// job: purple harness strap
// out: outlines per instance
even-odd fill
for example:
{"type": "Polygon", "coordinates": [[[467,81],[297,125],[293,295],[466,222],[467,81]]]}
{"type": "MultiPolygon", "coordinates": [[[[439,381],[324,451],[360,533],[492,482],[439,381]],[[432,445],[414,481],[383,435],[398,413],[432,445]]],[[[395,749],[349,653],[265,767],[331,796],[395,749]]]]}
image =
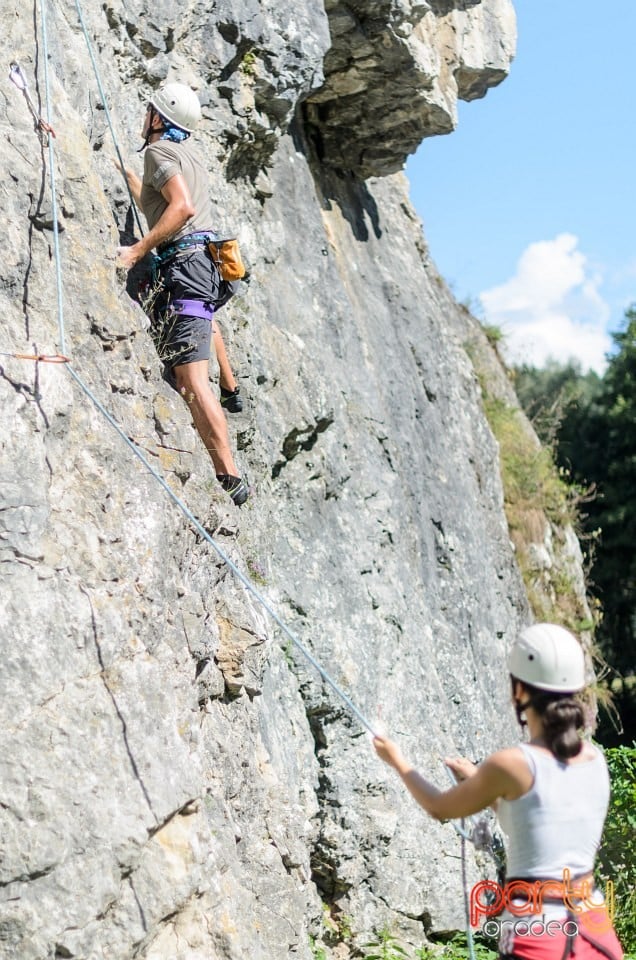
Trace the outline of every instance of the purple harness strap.
{"type": "Polygon", "coordinates": [[[168,307],[178,314],[205,319],[212,321],[214,313],[214,308],[211,304],[198,300],[183,299],[171,301],[168,307]]]}

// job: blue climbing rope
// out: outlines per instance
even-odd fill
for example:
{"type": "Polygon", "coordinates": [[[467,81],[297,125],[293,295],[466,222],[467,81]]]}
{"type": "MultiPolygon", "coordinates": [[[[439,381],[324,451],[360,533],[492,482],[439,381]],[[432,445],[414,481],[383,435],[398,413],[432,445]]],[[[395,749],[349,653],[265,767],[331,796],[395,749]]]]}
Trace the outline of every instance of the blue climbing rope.
{"type": "Polygon", "coordinates": [[[78,385],[143,465],[156,480],[196,530],[213,548],[223,561],[272,618],[285,634],[360,722],[374,736],[375,732],[371,724],[325,669],[321,665],[290,629],[248,578],[209,534],[180,497],[173,491],[164,478],[149,462],[79,376],[71,364],[67,364],[67,369],[78,385]]]}
{"type": "MultiPolygon", "coordinates": [[[[469,960],[476,960],[473,936],[470,919],[470,901],[467,878],[466,849],[466,839],[463,835],[460,842],[461,856],[461,868],[462,890],[464,902],[465,922],[465,928],[469,960]]],[[[462,826],[464,821],[462,819],[462,826]]]]}
{"type": "MultiPolygon", "coordinates": [[[[462,879],[462,893],[464,902],[465,920],[465,927],[469,960],[476,960],[475,953],[473,936],[470,919],[470,909],[469,894],[467,884],[466,849],[466,842],[473,842],[473,834],[468,832],[465,828],[465,818],[462,818],[459,825],[451,820],[452,825],[460,838],[461,873],[462,879]]],[[[447,767],[445,767],[449,778],[455,786],[458,781],[452,771],[447,767]]],[[[474,824],[474,818],[470,817],[470,822],[474,824]]]]}

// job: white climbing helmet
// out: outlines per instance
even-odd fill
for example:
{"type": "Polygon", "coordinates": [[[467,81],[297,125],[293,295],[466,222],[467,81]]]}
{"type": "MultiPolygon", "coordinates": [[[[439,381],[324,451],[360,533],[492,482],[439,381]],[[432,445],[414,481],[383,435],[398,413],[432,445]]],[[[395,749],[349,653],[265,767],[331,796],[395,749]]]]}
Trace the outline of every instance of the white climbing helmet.
{"type": "Polygon", "coordinates": [[[541,623],[525,628],[514,642],[508,656],[508,667],[512,676],[541,690],[560,692],[576,692],[585,686],[585,669],[583,649],[573,634],[563,627],[553,624],[541,623]]]}
{"type": "Polygon", "coordinates": [[[160,115],[174,125],[190,133],[201,119],[201,108],[198,97],[191,88],[184,84],[178,83],[166,83],[155,92],[149,101],[160,115]]]}

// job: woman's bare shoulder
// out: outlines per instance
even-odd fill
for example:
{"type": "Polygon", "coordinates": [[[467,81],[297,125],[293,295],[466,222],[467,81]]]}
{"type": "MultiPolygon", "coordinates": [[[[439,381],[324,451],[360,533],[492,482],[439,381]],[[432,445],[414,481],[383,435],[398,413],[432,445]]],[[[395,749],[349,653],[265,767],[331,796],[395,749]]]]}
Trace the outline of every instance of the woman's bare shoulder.
{"type": "Polygon", "coordinates": [[[498,751],[486,759],[485,763],[505,778],[507,789],[500,795],[507,800],[515,800],[530,790],[534,782],[534,773],[530,768],[523,750],[518,745],[498,751]]]}
{"type": "Polygon", "coordinates": [[[495,766],[502,769],[513,768],[519,765],[523,765],[527,767],[527,761],[524,753],[520,745],[503,749],[492,754],[488,757],[486,762],[491,763],[495,766]]]}

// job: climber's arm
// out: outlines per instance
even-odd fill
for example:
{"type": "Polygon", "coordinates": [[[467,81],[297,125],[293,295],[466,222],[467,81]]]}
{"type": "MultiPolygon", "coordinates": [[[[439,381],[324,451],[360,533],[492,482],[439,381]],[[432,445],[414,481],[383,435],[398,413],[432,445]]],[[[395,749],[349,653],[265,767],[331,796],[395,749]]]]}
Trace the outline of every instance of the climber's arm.
{"type": "Polygon", "coordinates": [[[118,254],[120,262],[129,269],[145,257],[151,250],[173,237],[195,213],[187,183],[181,174],[176,174],[164,184],[160,191],[167,202],[167,206],[156,224],[143,238],[133,245],[118,248],[118,254]]]}

